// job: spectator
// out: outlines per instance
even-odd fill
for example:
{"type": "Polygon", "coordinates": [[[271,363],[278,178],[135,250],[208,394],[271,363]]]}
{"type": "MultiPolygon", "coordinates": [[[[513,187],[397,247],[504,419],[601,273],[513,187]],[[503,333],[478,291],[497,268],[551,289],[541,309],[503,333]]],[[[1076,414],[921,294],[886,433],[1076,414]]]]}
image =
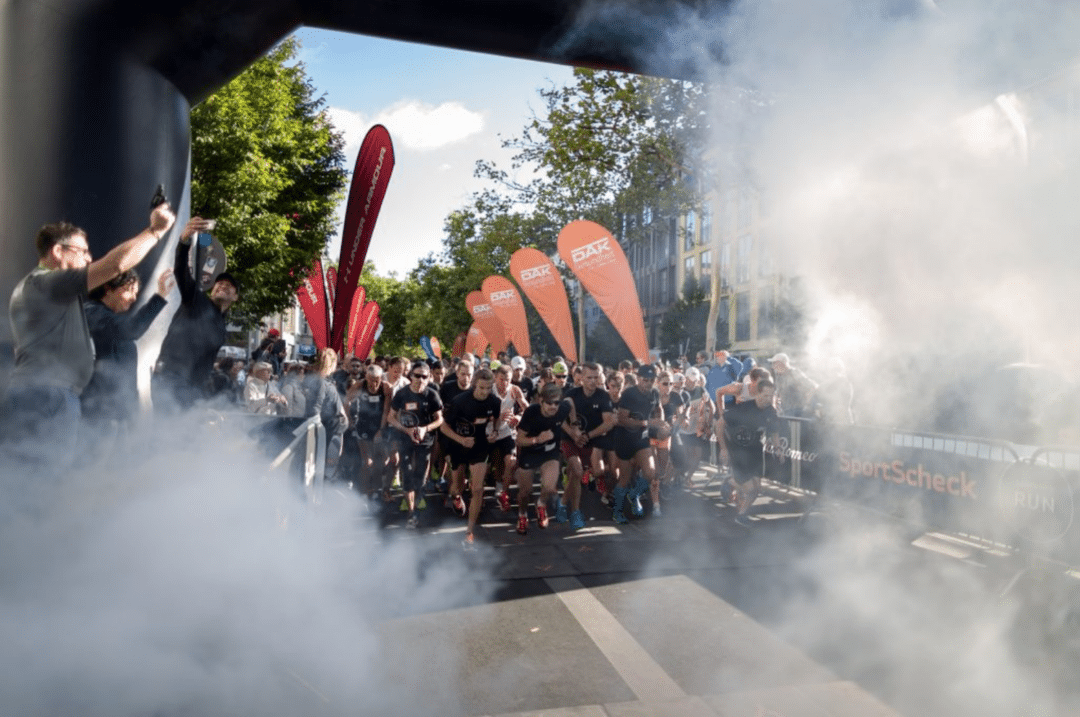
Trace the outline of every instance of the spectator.
{"type": "Polygon", "coordinates": [[[255,413],[267,415],[277,415],[280,409],[286,408],[288,402],[272,381],[272,365],[266,361],[259,361],[254,363],[251,374],[246,381],[244,388],[244,403],[248,411],[255,413]]]}
{"type": "Polygon", "coordinates": [[[286,400],[286,408],[285,415],[292,417],[302,417],[306,415],[306,401],[303,390],[304,365],[300,363],[291,363],[286,368],[281,383],[281,393],[286,400]]]}
{"type": "Polygon", "coordinates": [[[174,285],[171,269],[164,271],[158,279],[156,293],[139,311],[130,311],[138,296],[140,285],[138,275],[130,269],[90,292],[90,300],[85,306],[86,317],[95,348],[96,360],[93,378],[82,394],[82,406],[85,417],[98,424],[111,421],[129,424],[138,407],[137,368],[138,355],[135,341],[142,336],[167,303],[166,297],[174,285]]]}
{"type": "Polygon", "coordinates": [[[40,229],[35,242],[40,264],[17,284],[10,299],[10,318],[15,348],[15,360],[1,414],[5,423],[0,433],[11,446],[15,457],[62,468],[74,458],[81,410],[79,396],[92,378],[95,358],[93,345],[83,305],[90,292],[122,273],[135,267],[167,232],[176,219],[167,202],[152,209],[149,228],[113,248],[101,259],[93,262],[85,231],[69,223],[47,224],[40,229]]]}
{"type": "Polygon", "coordinates": [[[239,284],[227,271],[219,275],[208,295],[198,290],[198,280],[191,274],[188,264],[192,236],[208,227],[208,221],[194,216],[185,227],[176,250],[174,266],[174,274],[180,290],[181,304],[174,317],[162,346],[157,371],[154,377],[154,399],[159,408],[170,410],[177,408],[189,408],[200,398],[208,397],[211,393],[210,380],[215,358],[227,335],[227,312],[239,298],[239,284]]]}
{"type": "Polygon", "coordinates": [[[706,390],[710,398],[715,400],[717,409],[727,408],[733,405],[735,401],[734,396],[729,395],[721,397],[719,391],[723,387],[737,382],[743,371],[743,365],[739,360],[732,356],[725,350],[716,351],[713,365],[709,368],[706,378],[706,390]]]}
{"type": "Polygon", "coordinates": [[[286,348],[284,340],[280,338],[280,333],[278,329],[274,328],[270,328],[267,333],[267,336],[261,341],[259,346],[252,355],[252,360],[257,361],[264,361],[270,363],[273,377],[281,374],[283,360],[286,348]]]}
{"type": "Polygon", "coordinates": [[[306,406],[306,417],[319,415],[326,430],[327,437],[326,466],[328,475],[336,469],[341,455],[344,434],[348,425],[347,417],[342,399],[335,386],[329,378],[337,368],[337,352],[330,348],[325,348],[318,351],[313,369],[304,379],[303,390],[306,406]]]}
{"type": "Polygon", "coordinates": [[[239,380],[239,376],[243,368],[243,362],[229,357],[223,357],[215,366],[210,378],[210,394],[212,398],[222,400],[227,403],[236,404],[239,400],[241,386],[239,380]]]}
{"type": "Polygon", "coordinates": [[[776,388],[777,411],[782,415],[797,417],[806,417],[811,415],[813,397],[818,385],[799,369],[791,365],[789,357],[786,353],[778,353],[769,359],[771,366],[776,388]]]}

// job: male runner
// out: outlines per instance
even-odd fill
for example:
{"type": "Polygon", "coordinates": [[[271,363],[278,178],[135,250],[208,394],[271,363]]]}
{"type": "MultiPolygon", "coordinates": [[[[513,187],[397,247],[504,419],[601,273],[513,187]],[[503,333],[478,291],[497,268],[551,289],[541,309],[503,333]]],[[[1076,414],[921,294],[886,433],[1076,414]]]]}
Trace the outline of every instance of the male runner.
{"type": "Polygon", "coordinates": [[[615,446],[620,465],[620,475],[613,497],[613,520],[617,523],[624,524],[629,522],[623,511],[623,502],[629,496],[633,502],[633,514],[640,517],[643,513],[640,503],[640,495],[645,492],[656,478],[654,451],[649,440],[649,429],[665,430],[667,425],[663,418],[658,391],[653,386],[656,375],[655,367],[647,364],[637,368],[636,384],[625,389],[620,399],[618,410],[618,432],[615,439],[615,446]],[[644,478],[634,478],[639,470],[644,478]],[[634,482],[632,491],[630,486],[632,477],[634,482]],[[649,418],[659,414],[660,418],[649,418]]]}
{"type": "Polygon", "coordinates": [[[468,549],[474,546],[474,529],[482,507],[484,483],[491,451],[491,440],[501,422],[501,400],[491,392],[494,378],[490,370],[481,368],[475,375],[472,391],[461,393],[454,398],[447,410],[447,421],[442,424],[440,431],[454,443],[449,453],[453,479],[450,490],[455,505],[462,501],[461,495],[462,487],[459,477],[467,466],[471,491],[467,529],[464,545],[468,549]]]}
{"type": "Polygon", "coordinates": [[[617,422],[617,416],[608,392],[601,390],[602,373],[598,364],[591,362],[581,364],[581,385],[573,388],[566,395],[573,407],[571,423],[575,429],[570,435],[571,440],[562,440],[562,451],[567,460],[569,476],[556,515],[556,522],[566,522],[569,509],[571,528],[578,530],[586,525],[580,509],[581,486],[588,482],[585,478],[585,469],[587,465],[593,477],[604,475],[603,447],[597,446],[593,441],[613,430],[617,422]]]}
{"type": "Polygon", "coordinates": [[[558,448],[563,432],[570,429],[568,421],[571,411],[571,403],[561,399],[561,389],[552,382],[540,389],[538,396],[539,402],[528,407],[517,426],[516,439],[519,453],[517,474],[519,514],[517,532],[523,535],[527,533],[528,525],[527,507],[532,490],[533,477],[539,470],[541,482],[541,491],[536,508],[537,527],[544,528],[548,525],[546,510],[547,502],[557,493],[557,483],[560,472],[560,453],[558,448]]]}
{"type": "Polygon", "coordinates": [[[424,362],[415,362],[409,372],[409,385],[402,388],[393,395],[388,420],[389,425],[397,430],[397,449],[401,459],[402,485],[407,503],[408,513],[407,528],[418,528],[419,520],[416,511],[416,492],[421,490],[428,470],[431,451],[435,436],[432,432],[443,424],[442,410],[443,406],[437,391],[429,385],[430,371],[424,362]]]}
{"type": "MultiPolygon", "coordinates": [[[[722,460],[729,463],[738,492],[736,524],[750,526],[747,514],[757,495],[764,470],[764,450],[766,445],[776,447],[779,439],[779,420],[774,405],[775,385],[768,377],[758,381],[753,401],[738,403],[723,412],[721,418],[722,430],[719,434],[722,460]]],[[[777,450],[782,462],[783,454],[777,450]]]]}

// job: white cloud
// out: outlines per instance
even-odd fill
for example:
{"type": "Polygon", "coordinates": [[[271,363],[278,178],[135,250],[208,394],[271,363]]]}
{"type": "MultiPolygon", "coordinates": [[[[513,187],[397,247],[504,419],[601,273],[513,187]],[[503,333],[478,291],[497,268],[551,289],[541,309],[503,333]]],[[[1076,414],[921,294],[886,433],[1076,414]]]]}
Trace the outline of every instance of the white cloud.
{"type": "Polygon", "coordinates": [[[394,104],[370,116],[363,113],[332,107],[328,110],[334,126],[345,133],[347,154],[361,143],[364,136],[373,124],[381,124],[387,127],[396,146],[419,151],[438,149],[482,132],[485,122],[483,114],[470,110],[458,102],[444,102],[436,107],[417,100],[406,100],[394,104]]]}

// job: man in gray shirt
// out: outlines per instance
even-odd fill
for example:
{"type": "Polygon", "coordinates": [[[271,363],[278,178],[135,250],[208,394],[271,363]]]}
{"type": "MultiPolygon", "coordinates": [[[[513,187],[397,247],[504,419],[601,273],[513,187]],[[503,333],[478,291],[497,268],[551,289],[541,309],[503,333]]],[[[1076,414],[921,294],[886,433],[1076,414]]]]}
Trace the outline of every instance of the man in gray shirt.
{"type": "Polygon", "coordinates": [[[3,438],[11,456],[33,463],[63,467],[71,461],[76,449],[81,411],[78,397],[92,377],[94,369],[94,349],[83,307],[89,292],[122,273],[135,267],[170,228],[176,219],[168,204],[160,204],[150,213],[150,227],[110,250],[103,258],[93,262],[85,231],[67,222],[48,224],[39,229],[36,241],[40,264],[15,286],[10,302],[10,318],[15,345],[15,365],[3,403],[3,438]]]}

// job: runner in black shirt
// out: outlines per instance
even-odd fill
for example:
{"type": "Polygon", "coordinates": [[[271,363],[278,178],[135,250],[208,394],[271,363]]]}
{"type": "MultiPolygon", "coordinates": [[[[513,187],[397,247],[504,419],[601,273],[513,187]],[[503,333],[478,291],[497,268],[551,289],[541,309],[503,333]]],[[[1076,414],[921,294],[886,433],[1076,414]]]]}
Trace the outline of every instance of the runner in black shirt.
{"type": "Polygon", "coordinates": [[[435,436],[433,432],[442,425],[442,402],[436,390],[427,384],[430,378],[430,371],[425,363],[417,361],[409,371],[409,385],[402,388],[393,395],[388,420],[389,425],[397,430],[398,451],[401,459],[402,486],[405,492],[409,514],[407,526],[411,528],[418,527],[419,521],[416,512],[416,492],[421,490],[428,471],[431,451],[435,436]]]}
{"type": "Polygon", "coordinates": [[[519,514],[517,532],[523,535],[527,533],[528,524],[527,507],[532,488],[534,474],[539,470],[541,482],[541,491],[536,510],[538,527],[547,527],[546,505],[557,492],[560,452],[558,448],[563,432],[571,428],[568,422],[571,411],[571,403],[561,400],[561,389],[553,383],[544,386],[539,393],[539,402],[528,407],[517,426],[518,466],[517,470],[519,514]]]}
{"type": "Polygon", "coordinates": [[[359,484],[362,492],[371,497],[375,490],[380,490],[384,501],[389,502],[389,486],[385,452],[375,438],[387,425],[391,401],[389,385],[383,382],[383,369],[375,364],[367,368],[364,379],[347,406],[353,440],[357,442],[360,458],[359,484]]]}
{"type": "Polygon", "coordinates": [[[628,497],[632,500],[634,515],[644,514],[640,505],[640,497],[656,479],[654,451],[649,441],[649,429],[666,430],[659,398],[659,393],[653,386],[656,375],[655,367],[643,364],[637,371],[637,384],[623,391],[618,408],[618,432],[615,438],[615,449],[620,462],[620,472],[618,485],[614,490],[613,520],[618,523],[628,523],[623,510],[623,502],[628,497]],[[644,476],[634,478],[639,470],[644,476]],[[650,418],[658,413],[660,418],[650,418]],[[635,483],[631,489],[632,477],[635,483]]]}
{"type": "MultiPolygon", "coordinates": [[[[445,380],[438,388],[444,406],[449,406],[457,395],[469,390],[471,386],[474,368],[472,362],[464,359],[457,364],[454,374],[445,380]]],[[[457,445],[448,437],[440,431],[434,454],[434,465],[440,481],[440,489],[445,489],[447,481],[447,473],[451,470],[449,458],[449,453],[457,445]]],[[[463,518],[468,510],[458,495],[458,500],[452,506],[463,518]]],[[[457,476],[459,487],[463,481],[463,476],[457,476]]]]}
{"type": "Polygon", "coordinates": [[[571,526],[575,530],[583,528],[585,524],[580,508],[581,485],[589,483],[585,476],[585,465],[589,467],[592,476],[600,476],[604,473],[603,450],[592,442],[611,431],[615,426],[617,418],[610,396],[601,388],[602,374],[598,363],[587,362],[582,364],[581,385],[570,390],[566,395],[573,407],[571,423],[576,429],[575,433],[567,436],[562,443],[563,454],[567,457],[568,478],[556,517],[557,522],[566,522],[569,509],[571,526]]]}
{"type": "Polygon", "coordinates": [[[501,401],[492,391],[494,377],[489,369],[479,369],[474,378],[472,391],[461,393],[453,399],[447,412],[447,420],[441,426],[442,433],[457,444],[449,453],[453,475],[453,481],[450,491],[455,504],[461,502],[462,485],[459,481],[460,470],[468,467],[471,495],[468,512],[467,534],[464,541],[466,548],[471,548],[474,542],[474,530],[483,502],[484,479],[486,475],[491,449],[490,439],[494,434],[500,421],[501,401]]]}
{"type": "Polygon", "coordinates": [[[754,400],[738,403],[724,411],[721,417],[722,430],[718,436],[721,448],[722,459],[730,464],[734,479],[738,487],[737,516],[735,521],[741,525],[749,525],[747,514],[760,488],[761,475],[764,469],[764,451],[766,444],[776,446],[779,438],[779,420],[774,406],[775,386],[770,379],[761,379],[757,385],[754,400]]]}

